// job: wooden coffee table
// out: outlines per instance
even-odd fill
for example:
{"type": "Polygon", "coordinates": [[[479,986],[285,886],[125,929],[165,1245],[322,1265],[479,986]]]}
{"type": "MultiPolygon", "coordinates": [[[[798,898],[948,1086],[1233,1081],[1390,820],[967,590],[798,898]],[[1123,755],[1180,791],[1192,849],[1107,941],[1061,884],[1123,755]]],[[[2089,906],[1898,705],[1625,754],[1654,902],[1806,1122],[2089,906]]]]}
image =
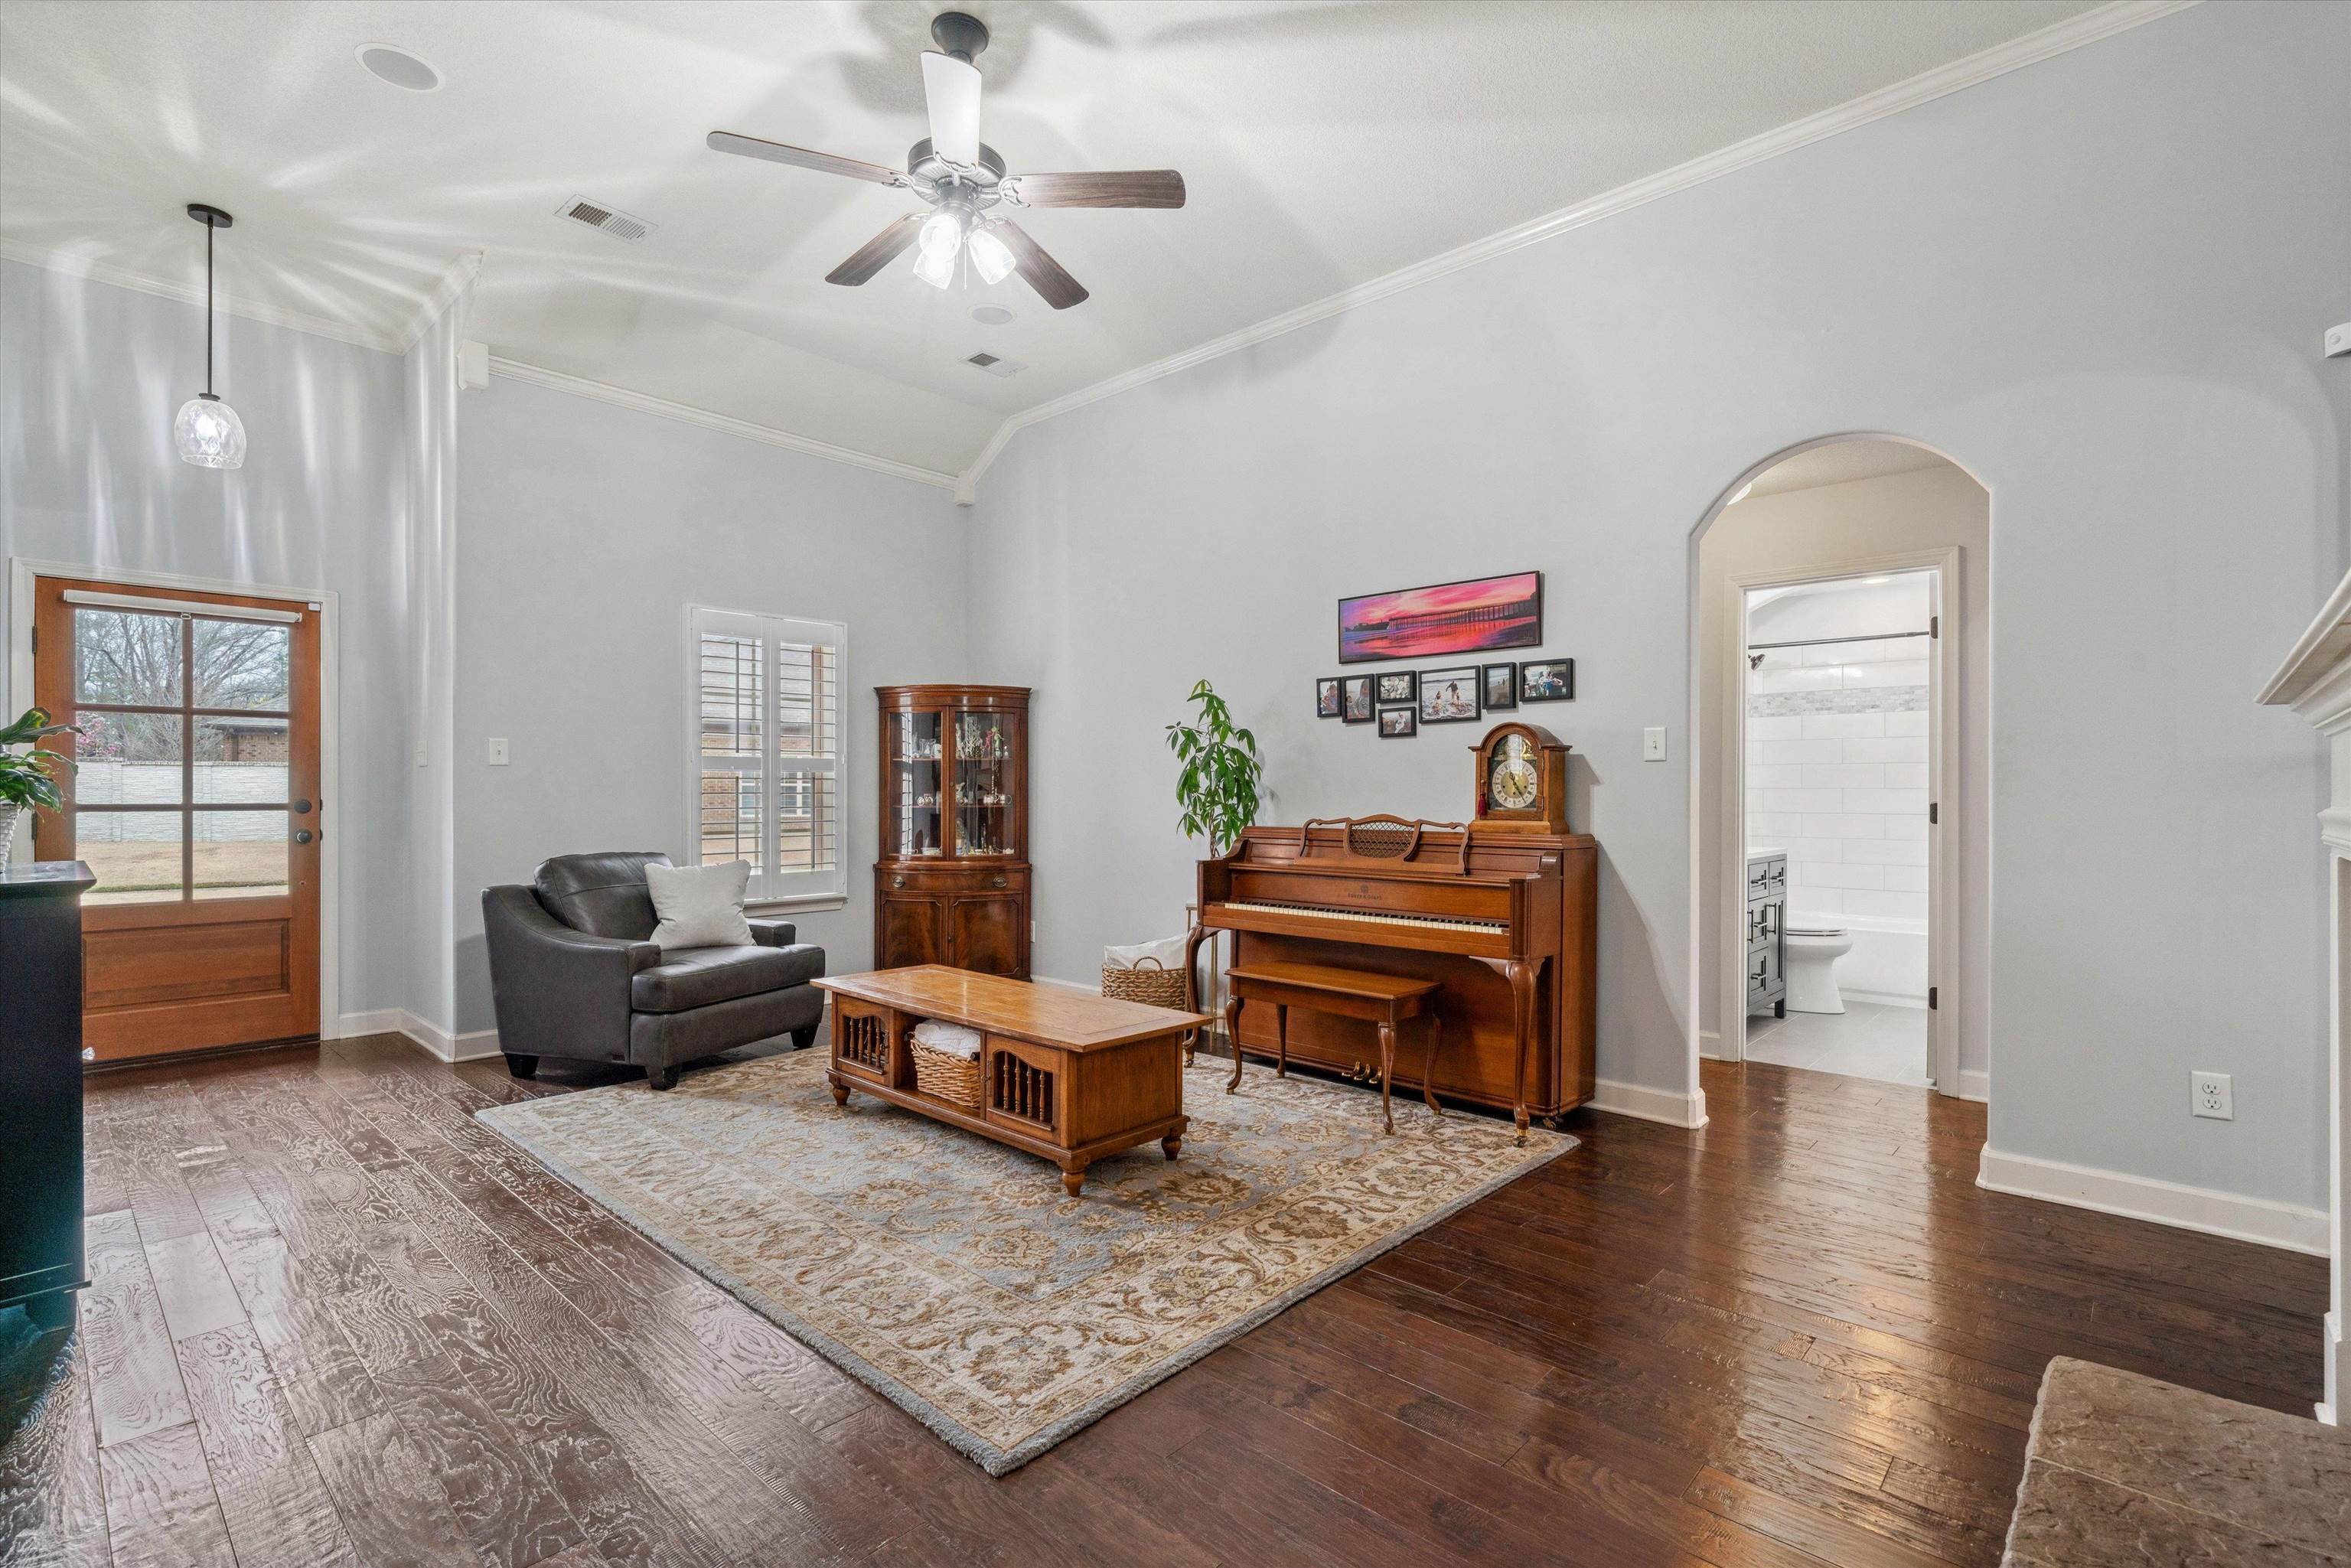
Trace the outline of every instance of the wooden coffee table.
{"type": "Polygon", "coordinates": [[[829,1081],[837,1104],[860,1092],[1052,1161],[1060,1167],[1066,1193],[1076,1197],[1090,1163],[1156,1139],[1169,1160],[1176,1159],[1188,1119],[1183,1113],[1181,1045],[1187,1031],[1209,1020],[1204,1016],[938,966],[921,966],[816,980],[833,1000],[829,1081]],[[925,1092],[917,1087],[909,1040],[914,1026],[927,1018],[966,1025],[984,1035],[977,1104],[965,1105],[925,1092]]]}

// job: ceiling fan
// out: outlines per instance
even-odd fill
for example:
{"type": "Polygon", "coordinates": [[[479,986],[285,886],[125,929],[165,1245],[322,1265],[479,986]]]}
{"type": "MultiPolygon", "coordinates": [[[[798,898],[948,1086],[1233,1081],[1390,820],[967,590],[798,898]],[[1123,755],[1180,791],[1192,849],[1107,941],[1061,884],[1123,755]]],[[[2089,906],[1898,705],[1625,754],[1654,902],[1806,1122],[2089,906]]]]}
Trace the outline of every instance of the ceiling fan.
{"type": "Polygon", "coordinates": [[[931,134],[911,147],[905,171],[724,131],[711,131],[706,141],[712,149],[907,189],[933,210],[901,216],[826,276],[831,284],[862,286],[909,246],[917,246],[914,276],[942,289],[952,287],[965,256],[985,283],[995,284],[1015,270],[1053,309],[1065,309],[1088,298],[1088,292],[1020,226],[995,211],[1001,204],[1033,208],[1074,207],[1181,208],[1186,197],[1183,177],[1176,171],[1008,174],[1001,155],[977,139],[982,77],[973,61],[987,46],[989,31],[978,19],[951,11],[935,17],[930,33],[940,48],[920,56],[931,134]]]}

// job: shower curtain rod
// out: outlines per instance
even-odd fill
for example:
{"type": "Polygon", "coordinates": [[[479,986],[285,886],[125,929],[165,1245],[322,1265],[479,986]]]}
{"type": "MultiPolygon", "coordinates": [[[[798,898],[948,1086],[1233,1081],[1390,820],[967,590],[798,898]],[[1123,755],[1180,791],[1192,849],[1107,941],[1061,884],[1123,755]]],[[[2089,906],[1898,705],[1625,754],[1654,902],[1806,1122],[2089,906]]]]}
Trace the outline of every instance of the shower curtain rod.
{"type": "Polygon", "coordinates": [[[1832,644],[1860,641],[1878,641],[1932,636],[1932,631],[1917,631],[1908,632],[1862,634],[1854,636],[1765,643],[1751,643],[1746,645],[1750,653],[1773,649],[1832,644]]]}

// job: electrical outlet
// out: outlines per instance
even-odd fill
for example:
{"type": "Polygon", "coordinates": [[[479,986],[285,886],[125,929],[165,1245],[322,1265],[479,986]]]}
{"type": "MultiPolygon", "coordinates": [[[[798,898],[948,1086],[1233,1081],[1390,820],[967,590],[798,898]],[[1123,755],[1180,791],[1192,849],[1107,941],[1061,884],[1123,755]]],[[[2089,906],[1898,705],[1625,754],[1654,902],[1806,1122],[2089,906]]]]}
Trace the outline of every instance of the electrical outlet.
{"type": "Polygon", "coordinates": [[[1659,761],[1667,759],[1667,731],[1662,726],[1646,728],[1644,732],[1644,761],[1659,761]]]}
{"type": "Polygon", "coordinates": [[[2233,1121],[2231,1084],[2230,1074],[2197,1071],[2191,1074],[2192,1092],[2191,1113],[2194,1116],[2233,1121]]]}

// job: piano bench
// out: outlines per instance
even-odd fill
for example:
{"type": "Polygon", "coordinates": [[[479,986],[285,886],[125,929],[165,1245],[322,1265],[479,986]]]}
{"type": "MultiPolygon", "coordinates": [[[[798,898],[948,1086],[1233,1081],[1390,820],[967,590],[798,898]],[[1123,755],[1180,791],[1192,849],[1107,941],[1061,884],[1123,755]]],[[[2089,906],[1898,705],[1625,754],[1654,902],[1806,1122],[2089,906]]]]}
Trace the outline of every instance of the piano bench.
{"type": "Polygon", "coordinates": [[[1259,1000],[1275,1008],[1277,1076],[1287,1076],[1287,1013],[1291,1007],[1370,1021],[1377,1025],[1381,1050],[1380,1087],[1384,1132],[1394,1134],[1391,1092],[1396,1029],[1405,1019],[1421,1015],[1428,1019],[1422,1083],[1425,1101],[1434,1114],[1443,1114],[1432,1087],[1442,1022],[1431,1001],[1441,983],[1432,979],[1316,965],[1264,961],[1227,969],[1228,998],[1224,1023],[1235,1061],[1227,1092],[1238,1091],[1244,1055],[1238,1024],[1242,1003],[1259,1000]]]}

